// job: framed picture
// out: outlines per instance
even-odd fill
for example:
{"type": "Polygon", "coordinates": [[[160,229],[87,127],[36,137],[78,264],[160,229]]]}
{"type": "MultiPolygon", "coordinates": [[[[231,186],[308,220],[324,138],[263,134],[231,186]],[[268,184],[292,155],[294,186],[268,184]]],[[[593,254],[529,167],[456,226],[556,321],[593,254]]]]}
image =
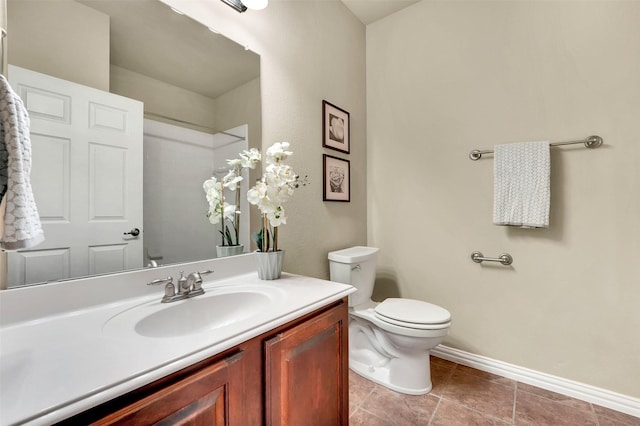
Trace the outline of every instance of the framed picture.
{"type": "Polygon", "coordinates": [[[350,202],[350,162],[347,160],[323,154],[323,201],[335,201],[350,202]]]}
{"type": "Polygon", "coordinates": [[[350,114],[338,107],[323,99],[323,147],[332,149],[346,153],[350,153],[350,114]]]}

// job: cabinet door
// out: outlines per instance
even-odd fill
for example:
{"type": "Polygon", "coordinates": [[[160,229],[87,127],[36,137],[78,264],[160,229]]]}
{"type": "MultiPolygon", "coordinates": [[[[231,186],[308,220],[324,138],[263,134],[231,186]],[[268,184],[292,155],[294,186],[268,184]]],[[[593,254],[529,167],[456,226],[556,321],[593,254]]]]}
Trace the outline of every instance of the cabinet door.
{"type": "Polygon", "coordinates": [[[347,355],[348,341],[347,305],[343,300],[342,304],[275,336],[265,342],[266,396],[265,404],[267,425],[313,426],[348,425],[348,359],[347,355]]]}
{"type": "Polygon", "coordinates": [[[206,367],[187,377],[152,394],[116,412],[93,424],[99,425],[240,425],[244,422],[235,416],[241,415],[241,408],[230,404],[231,394],[237,391],[236,386],[242,387],[242,383],[235,383],[242,380],[242,351],[228,358],[206,367]]]}

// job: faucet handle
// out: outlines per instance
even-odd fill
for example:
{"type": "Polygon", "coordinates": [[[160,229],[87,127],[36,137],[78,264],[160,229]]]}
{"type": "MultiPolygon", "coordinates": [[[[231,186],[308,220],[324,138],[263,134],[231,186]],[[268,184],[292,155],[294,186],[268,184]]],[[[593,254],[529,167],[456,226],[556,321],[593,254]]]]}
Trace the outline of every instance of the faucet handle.
{"type": "Polygon", "coordinates": [[[175,288],[173,282],[170,282],[166,284],[165,289],[165,293],[161,301],[163,303],[168,303],[177,300],[175,288]]]}
{"type": "Polygon", "coordinates": [[[176,294],[175,287],[173,283],[173,278],[170,276],[165,279],[157,279],[147,283],[147,285],[158,285],[165,284],[165,293],[161,301],[162,303],[166,303],[185,298],[185,295],[176,294]]]}
{"type": "Polygon", "coordinates": [[[171,283],[172,285],[173,278],[170,276],[165,279],[157,279],[147,283],[147,285],[154,285],[167,284],[171,283]]]}
{"type": "Polygon", "coordinates": [[[210,274],[214,272],[214,270],[206,270],[198,272],[200,275],[206,275],[210,274]]]}

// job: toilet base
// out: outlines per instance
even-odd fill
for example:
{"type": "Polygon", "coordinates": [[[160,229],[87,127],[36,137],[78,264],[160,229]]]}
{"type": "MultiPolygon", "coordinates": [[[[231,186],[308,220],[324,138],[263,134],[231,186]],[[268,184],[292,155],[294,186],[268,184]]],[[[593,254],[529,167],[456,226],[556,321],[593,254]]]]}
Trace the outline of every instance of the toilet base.
{"type": "Polygon", "coordinates": [[[350,359],[349,364],[350,369],[359,375],[365,378],[399,393],[414,395],[423,395],[429,393],[432,389],[432,383],[429,376],[426,386],[422,388],[408,388],[392,384],[390,380],[390,372],[388,368],[382,367],[372,367],[366,364],[350,359]]]}
{"type": "Polygon", "coordinates": [[[411,395],[422,395],[430,392],[432,388],[430,368],[430,349],[438,345],[446,334],[446,330],[420,330],[421,336],[410,336],[393,333],[378,327],[385,325],[380,322],[377,326],[372,322],[377,320],[367,311],[354,311],[350,312],[349,321],[349,365],[352,370],[360,375],[381,385],[398,392],[411,395]]]}

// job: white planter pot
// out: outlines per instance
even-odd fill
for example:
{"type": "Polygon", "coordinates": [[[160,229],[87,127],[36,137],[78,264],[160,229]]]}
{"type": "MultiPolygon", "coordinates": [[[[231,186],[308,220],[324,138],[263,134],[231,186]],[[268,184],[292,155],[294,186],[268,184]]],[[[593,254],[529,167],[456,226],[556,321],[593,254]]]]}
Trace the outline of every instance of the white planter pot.
{"type": "Polygon", "coordinates": [[[263,280],[274,280],[280,278],[282,269],[285,252],[281,250],[273,252],[256,252],[258,277],[263,280]]]}
{"type": "Polygon", "coordinates": [[[218,245],[216,247],[217,258],[224,257],[238,255],[243,253],[244,246],[241,244],[239,245],[226,246],[218,245]]]}

